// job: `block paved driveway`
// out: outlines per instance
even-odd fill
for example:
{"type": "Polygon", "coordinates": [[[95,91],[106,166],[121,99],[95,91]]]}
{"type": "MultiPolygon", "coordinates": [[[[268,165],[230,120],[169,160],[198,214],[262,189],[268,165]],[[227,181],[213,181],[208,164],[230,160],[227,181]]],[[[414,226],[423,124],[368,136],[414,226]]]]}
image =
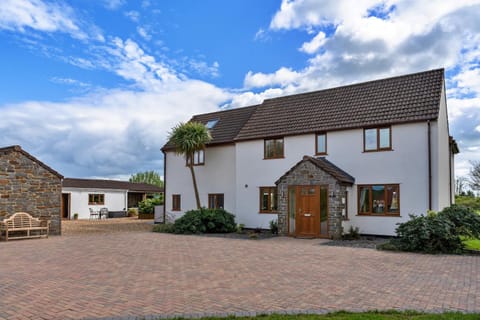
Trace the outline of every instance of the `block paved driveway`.
{"type": "Polygon", "coordinates": [[[262,240],[239,240],[193,236],[159,234],[138,230],[127,232],[71,234],[47,239],[0,242],[0,319],[64,319],[103,318],[128,319],[145,316],[187,316],[260,313],[265,312],[324,312],[337,310],[412,309],[437,312],[447,310],[467,312],[480,312],[480,256],[436,256],[382,252],[366,249],[321,246],[318,240],[304,240],[285,238],[262,240]]]}

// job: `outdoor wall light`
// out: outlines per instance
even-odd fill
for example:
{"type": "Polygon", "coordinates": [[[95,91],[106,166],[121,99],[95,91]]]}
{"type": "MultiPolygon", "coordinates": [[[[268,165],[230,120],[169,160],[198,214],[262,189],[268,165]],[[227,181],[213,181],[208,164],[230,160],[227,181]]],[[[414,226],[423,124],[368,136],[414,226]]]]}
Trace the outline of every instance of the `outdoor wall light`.
{"type": "Polygon", "coordinates": [[[245,188],[248,188],[248,184],[245,184],[245,188]]]}

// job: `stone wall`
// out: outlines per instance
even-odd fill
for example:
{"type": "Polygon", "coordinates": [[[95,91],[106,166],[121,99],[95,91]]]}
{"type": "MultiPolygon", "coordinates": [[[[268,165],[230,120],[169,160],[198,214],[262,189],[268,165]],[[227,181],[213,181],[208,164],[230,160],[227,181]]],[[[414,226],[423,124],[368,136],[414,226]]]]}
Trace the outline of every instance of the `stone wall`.
{"type": "Polygon", "coordinates": [[[341,237],[343,231],[342,226],[342,209],[346,208],[341,199],[346,196],[346,187],[342,185],[332,176],[319,168],[309,161],[303,161],[294,169],[280,179],[277,184],[278,204],[278,218],[279,234],[284,235],[288,235],[288,187],[296,185],[328,185],[328,206],[329,210],[328,223],[328,234],[329,238],[337,239],[341,237]]]}
{"type": "Polygon", "coordinates": [[[51,221],[50,228],[50,234],[61,234],[61,178],[50,171],[30,157],[26,156],[21,150],[15,149],[6,151],[0,151],[0,220],[16,212],[26,212],[35,217],[51,221]]]}

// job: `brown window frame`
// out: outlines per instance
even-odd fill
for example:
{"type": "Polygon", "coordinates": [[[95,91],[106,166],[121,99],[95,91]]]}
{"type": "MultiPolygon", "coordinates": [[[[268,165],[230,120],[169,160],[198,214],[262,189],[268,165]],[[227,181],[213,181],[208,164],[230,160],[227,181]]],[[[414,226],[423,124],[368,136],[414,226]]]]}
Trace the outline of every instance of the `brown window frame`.
{"type": "Polygon", "coordinates": [[[88,194],[88,204],[91,205],[104,205],[105,203],[105,194],[96,193],[94,194],[88,194]],[[98,201],[94,201],[97,200],[94,198],[98,197],[98,201]]]}
{"type": "Polygon", "coordinates": [[[400,184],[364,184],[357,186],[357,209],[358,215],[367,216],[391,216],[396,217],[400,216],[400,184]],[[388,203],[388,195],[386,191],[387,187],[393,187],[397,189],[397,210],[394,212],[389,212],[384,209],[384,212],[374,212],[374,205],[372,188],[375,186],[384,186],[384,192],[383,207],[385,208],[388,203]],[[360,193],[362,188],[369,188],[369,207],[370,207],[368,212],[361,212],[361,205],[360,201],[361,195],[360,193]]]}
{"type": "Polygon", "coordinates": [[[315,138],[315,155],[327,155],[327,132],[318,132],[320,133],[316,133],[315,138]],[[319,152],[318,147],[318,136],[319,136],[322,135],[324,136],[325,144],[325,151],[321,152],[319,152]]]}
{"type": "MultiPolygon", "coordinates": [[[[205,149],[201,149],[203,150],[196,151],[194,152],[193,157],[194,159],[193,166],[198,166],[205,165],[205,149]],[[202,161],[200,161],[200,154],[203,154],[202,161]]],[[[187,156],[186,159],[186,166],[189,166],[190,156],[187,156]]]]}
{"type": "Polygon", "coordinates": [[[181,211],[181,194],[172,194],[172,211],[181,211]]]}
{"type": "Polygon", "coordinates": [[[366,152],[392,151],[392,130],[391,126],[382,126],[380,127],[372,127],[364,128],[363,131],[363,151],[366,152]],[[368,130],[376,130],[376,148],[374,149],[366,149],[366,131],[368,130]],[[388,129],[389,131],[389,146],[387,147],[380,147],[380,139],[381,141],[380,134],[380,130],[382,130],[383,129],[388,129]]]}
{"type": "Polygon", "coordinates": [[[265,160],[270,159],[277,159],[284,158],[285,148],[284,138],[282,137],[280,138],[274,138],[264,139],[264,158],[265,160]],[[267,141],[274,141],[274,145],[276,142],[276,141],[280,141],[281,139],[282,146],[282,150],[281,154],[277,154],[277,152],[278,151],[274,150],[274,155],[270,157],[267,157],[267,141]]]}
{"type": "Polygon", "coordinates": [[[224,207],[224,194],[222,193],[216,193],[212,194],[208,194],[208,208],[211,209],[223,209],[224,207]],[[219,201],[221,198],[221,205],[218,204],[220,204],[219,201]],[[210,204],[214,203],[214,205],[213,206],[210,204]]]}
{"type": "Polygon", "coordinates": [[[273,186],[262,186],[264,187],[259,187],[259,213],[274,213],[274,214],[278,212],[278,200],[277,187],[273,186]],[[267,191],[269,195],[267,201],[267,207],[271,209],[263,209],[263,193],[267,191]],[[271,202],[271,197],[272,191],[273,191],[276,202],[273,206],[271,202]]]}

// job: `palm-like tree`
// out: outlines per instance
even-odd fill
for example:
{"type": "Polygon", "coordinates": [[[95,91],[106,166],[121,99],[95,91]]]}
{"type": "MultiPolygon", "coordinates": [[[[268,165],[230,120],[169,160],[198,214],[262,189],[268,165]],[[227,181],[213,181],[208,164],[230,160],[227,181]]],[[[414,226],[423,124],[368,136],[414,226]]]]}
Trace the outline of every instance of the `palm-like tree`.
{"type": "Polygon", "coordinates": [[[173,128],[169,135],[170,142],[174,144],[176,153],[185,157],[187,165],[190,169],[195,195],[197,207],[199,210],[201,207],[200,199],[194,169],[194,156],[195,152],[199,152],[205,148],[205,146],[211,139],[210,133],[204,124],[197,122],[189,122],[187,123],[180,123],[173,128]]]}

